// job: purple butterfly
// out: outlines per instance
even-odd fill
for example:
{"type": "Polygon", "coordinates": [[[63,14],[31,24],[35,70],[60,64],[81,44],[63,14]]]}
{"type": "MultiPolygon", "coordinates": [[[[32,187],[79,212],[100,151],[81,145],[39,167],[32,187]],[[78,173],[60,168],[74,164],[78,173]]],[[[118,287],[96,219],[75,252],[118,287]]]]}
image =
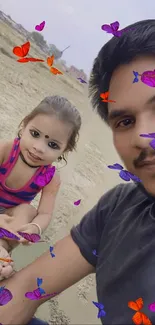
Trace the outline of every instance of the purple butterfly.
{"type": "Polygon", "coordinates": [[[86,83],[87,85],[87,83],[84,79],[80,78],[76,78],[79,80],[80,80],[81,83],[86,83]]]}
{"type": "Polygon", "coordinates": [[[126,181],[128,181],[132,180],[137,182],[141,182],[141,180],[135,175],[126,170],[123,170],[123,168],[120,164],[116,163],[115,164],[107,166],[107,167],[111,169],[120,170],[119,174],[120,178],[121,178],[126,181]]]}
{"type": "Polygon", "coordinates": [[[140,76],[141,81],[151,87],[155,87],[155,70],[151,70],[153,71],[145,71],[141,74],[137,73],[139,72],[133,71],[133,72],[135,79],[134,77],[133,83],[137,82],[139,81],[138,76],[140,76]]]}
{"type": "Polygon", "coordinates": [[[4,238],[4,237],[15,240],[20,240],[20,238],[16,236],[16,235],[5,229],[0,227],[0,238],[4,238]]]}
{"type": "Polygon", "coordinates": [[[40,187],[44,187],[45,186],[50,182],[54,175],[55,174],[55,170],[56,170],[55,166],[48,168],[48,170],[44,173],[46,174],[41,175],[36,178],[36,184],[40,186],[40,187]]]}
{"type": "Polygon", "coordinates": [[[95,249],[92,251],[93,255],[95,255],[96,257],[100,257],[97,255],[97,251],[95,249]]]}
{"type": "Polygon", "coordinates": [[[55,257],[55,254],[53,253],[52,252],[54,248],[55,247],[51,247],[50,245],[50,253],[52,258],[55,257]]]}
{"type": "Polygon", "coordinates": [[[45,21],[42,22],[38,25],[35,26],[35,29],[38,31],[42,31],[43,30],[45,25],[45,21]]]}
{"type": "Polygon", "coordinates": [[[106,315],[106,312],[104,310],[104,305],[100,303],[92,301],[95,306],[99,309],[98,316],[98,318],[100,318],[106,315]]]}
{"type": "Polygon", "coordinates": [[[41,238],[42,237],[38,234],[30,234],[23,232],[18,231],[18,234],[24,238],[25,239],[33,243],[39,242],[39,241],[41,238]]]}
{"type": "Polygon", "coordinates": [[[149,138],[153,138],[153,140],[149,143],[151,147],[155,150],[155,133],[150,133],[146,134],[140,134],[141,137],[149,138]]]}
{"type": "Polygon", "coordinates": [[[110,33],[117,37],[123,36],[122,35],[124,32],[130,30],[126,28],[121,30],[117,30],[119,29],[119,22],[117,21],[110,24],[111,25],[106,24],[102,25],[101,28],[103,30],[107,32],[108,33],[110,33]]]}
{"type": "Polygon", "coordinates": [[[33,291],[34,292],[29,292],[25,293],[25,297],[26,297],[31,300],[39,300],[43,298],[44,300],[44,298],[53,297],[59,294],[55,292],[51,294],[41,295],[40,290],[39,292],[39,288],[33,291]]]}
{"type": "Polygon", "coordinates": [[[148,309],[153,312],[155,312],[155,302],[151,303],[153,304],[148,305],[148,309]]]}
{"type": "Polygon", "coordinates": [[[74,202],[74,205],[78,206],[80,204],[81,200],[82,199],[79,200],[74,202]]]}
{"type": "Polygon", "coordinates": [[[12,294],[9,290],[4,288],[0,293],[0,306],[4,306],[5,305],[11,300],[12,300],[13,296],[12,294]]]}

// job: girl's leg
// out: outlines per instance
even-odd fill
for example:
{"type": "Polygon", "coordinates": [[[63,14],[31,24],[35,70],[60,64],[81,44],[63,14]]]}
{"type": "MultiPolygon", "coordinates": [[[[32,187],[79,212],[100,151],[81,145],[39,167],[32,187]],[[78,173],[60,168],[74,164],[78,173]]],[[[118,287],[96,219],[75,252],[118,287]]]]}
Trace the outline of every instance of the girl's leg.
{"type": "MultiPolygon", "coordinates": [[[[24,225],[28,223],[31,223],[34,218],[35,218],[37,214],[37,210],[32,206],[28,204],[22,204],[18,206],[13,208],[7,209],[5,213],[8,215],[0,215],[0,222],[2,216],[2,225],[4,221],[10,228],[16,232],[17,231],[24,225]]],[[[18,243],[16,242],[0,239],[0,258],[10,258],[9,254],[7,253],[10,251],[14,248],[18,246],[18,243]]],[[[13,263],[6,262],[0,261],[0,280],[1,280],[10,276],[13,270],[13,263]]]]}

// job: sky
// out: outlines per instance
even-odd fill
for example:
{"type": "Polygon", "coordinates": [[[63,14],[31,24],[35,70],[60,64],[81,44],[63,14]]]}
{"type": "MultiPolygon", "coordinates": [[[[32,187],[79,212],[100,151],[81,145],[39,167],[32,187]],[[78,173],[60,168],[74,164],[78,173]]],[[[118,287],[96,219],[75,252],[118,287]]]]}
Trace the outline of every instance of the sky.
{"type": "Polygon", "coordinates": [[[101,26],[104,24],[109,24],[115,21],[119,21],[121,29],[137,21],[147,19],[155,19],[155,0],[113,0],[109,1],[103,0],[23,0],[0,0],[0,10],[11,16],[13,20],[20,24],[22,24],[24,28],[31,32],[35,30],[34,27],[45,19],[46,25],[43,31],[41,32],[48,44],[54,44],[61,50],[70,45],[72,46],[65,51],[62,59],[66,60],[68,65],[74,65],[79,69],[83,69],[89,77],[93,62],[98,53],[101,48],[112,36],[101,30],[101,26]]]}

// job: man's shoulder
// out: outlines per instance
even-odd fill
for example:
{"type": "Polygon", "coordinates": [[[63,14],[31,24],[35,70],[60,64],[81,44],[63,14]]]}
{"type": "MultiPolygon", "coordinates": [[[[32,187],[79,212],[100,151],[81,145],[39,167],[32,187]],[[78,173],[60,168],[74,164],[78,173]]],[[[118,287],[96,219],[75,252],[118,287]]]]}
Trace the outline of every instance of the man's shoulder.
{"type": "Polygon", "coordinates": [[[105,202],[108,202],[108,204],[111,208],[112,211],[120,202],[125,201],[130,198],[130,202],[136,199],[138,199],[138,192],[140,195],[142,194],[137,185],[137,183],[130,183],[126,184],[120,183],[122,184],[117,185],[102,195],[99,201],[101,211],[105,204],[105,202]]]}

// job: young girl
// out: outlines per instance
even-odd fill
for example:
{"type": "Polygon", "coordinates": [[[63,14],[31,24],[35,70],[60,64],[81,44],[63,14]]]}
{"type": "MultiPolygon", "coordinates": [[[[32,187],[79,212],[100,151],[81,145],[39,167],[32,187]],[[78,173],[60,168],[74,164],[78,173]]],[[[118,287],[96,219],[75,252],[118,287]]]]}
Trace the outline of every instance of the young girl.
{"type": "MultiPolygon", "coordinates": [[[[36,233],[41,235],[43,231],[47,228],[51,220],[53,210],[56,197],[60,184],[60,178],[56,171],[53,176],[49,171],[53,162],[65,159],[65,154],[75,149],[81,125],[81,118],[77,109],[65,98],[56,96],[47,97],[28,115],[23,119],[19,126],[18,138],[13,141],[4,142],[0,142],[0,227],[8,229],[7,224],[15,233],[20,230],[29,233],[36,233]],[[41,190],[41,198],[37,210],[30,204],[31,202],[41,190]],[[38,180],[41,175],[43,182],[38,184],[38,180]]],[[[16,246],[18,242],[0,239],[0,258],[10,258],[8,252],[16,246]]],[[[0,280],[11,275],[13,268],[13,263],[0,260],[0,280]]]]}

